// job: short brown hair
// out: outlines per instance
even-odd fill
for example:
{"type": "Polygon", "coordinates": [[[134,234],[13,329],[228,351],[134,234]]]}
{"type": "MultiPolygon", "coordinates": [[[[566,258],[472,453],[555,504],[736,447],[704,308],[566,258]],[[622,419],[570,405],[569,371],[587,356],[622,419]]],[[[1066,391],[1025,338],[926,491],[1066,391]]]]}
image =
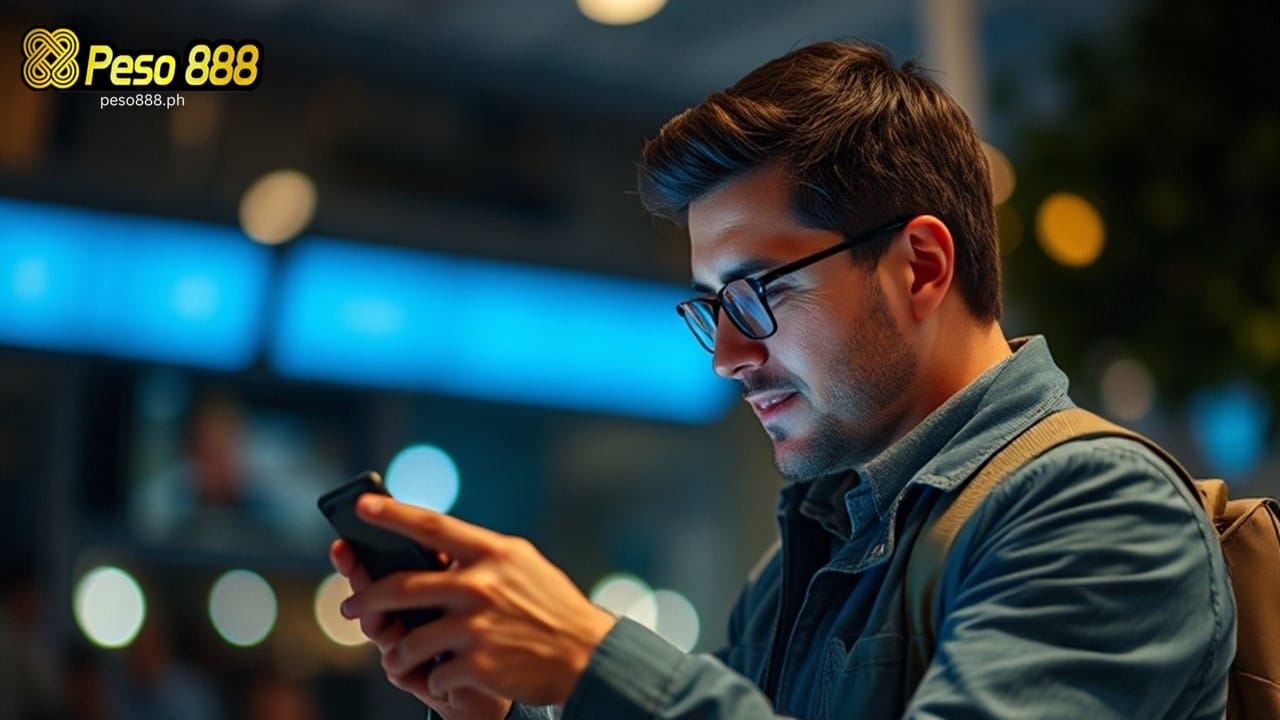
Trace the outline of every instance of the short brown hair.
{"type": "MultiPolygon", "coordinates": [[[[977,133],[959,105],[913,61],[897,67],[886,51],[866,44],[824,42],[797,49],[758,68],[725,91],[710,94],[701,104],[672,118],[644,148],[639,173],[639,192],[648,211],[685,225],[690,203],[727,181],[772,163],[782,164],[791,179],[796,218],[806,226],[837,231],[849,238],[892,221],[924,214],[936,215],[949,227],[956,242],[956,282],[971,312],[981,320],[996,320],[1001,316],[1000,266],[989,170],[977,133]]],[[[888,245],[883,243],[855,255],[860,261],[875,261],[888,245]]]]}

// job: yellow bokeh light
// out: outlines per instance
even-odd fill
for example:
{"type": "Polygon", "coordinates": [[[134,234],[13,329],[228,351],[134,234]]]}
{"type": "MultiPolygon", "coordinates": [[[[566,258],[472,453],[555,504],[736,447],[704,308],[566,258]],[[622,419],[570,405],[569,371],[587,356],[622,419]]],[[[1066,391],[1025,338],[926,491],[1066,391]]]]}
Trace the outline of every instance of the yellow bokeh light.
{"type": "Polygon", "coordinates": [[[339,609],[342,602],[352,594],[347,579],[335,573],[330,575],[318,586],[314,599],[314,613],[317,623],[325,635],[336,644],[347,646],[359,645],[368,641],[363,634],[358,621],[344,618],[339,609]]]}
{"type": "Polygon", "coordinates": [[[240,207],[240,220],[242,229],[252,239],[262,244],[275,245],[289,241],[301,233],[313,218],[317,203],[316,186],[307,175],[295,170],[279,170],[264,175],[252,184],[242,196],[240,207]]]}
{"type": "Polygon", "coordinates": [[[1084,267],[1096,261],[1103,249],[1105,242],[1105,226],[1099,213],[1086,199],[1070,193],[1061,192],[1050,195],[1042,202],[1037,212],[1035,225],[1039,243],[1046,254],[1057,263],[1070,267],[1084,267]]]}
{"type": "Polygon", "coordinates": [[[628,25],[638,23],[653,17],[665,6],[667,0],[577,0],[578,7],[584,16],[596,22],[607,25],[628,25]]]}

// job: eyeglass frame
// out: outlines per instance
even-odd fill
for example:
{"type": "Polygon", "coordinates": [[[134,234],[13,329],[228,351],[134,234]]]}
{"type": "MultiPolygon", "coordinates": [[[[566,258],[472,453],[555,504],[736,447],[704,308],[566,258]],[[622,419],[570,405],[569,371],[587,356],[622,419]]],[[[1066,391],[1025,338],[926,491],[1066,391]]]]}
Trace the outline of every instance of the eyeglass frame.
{"type": "Polygon", "coordinates": [[[725,291],[735,282],[743,281],[751,288],[769,320],[771,329],[763,335],[758,335],[747,328],[730,312],[723,313],[740,333],[751,340],[763,340],[773,336],[778,331],[778,322],[768,301],[767,286],[780,278],[835,255],[841,251],[861,245],[877,239],[886,234],[899,231],[912,221],[914,217],[897,220],[824,249],[769,270],[762,271],[754,275],[729,280],[713,295],[706,295],[688,299],[677,304],[676,311],[684,320],[701,347],[713,354],[715,338],[713,333],[710,347],[687,314],[695,312],[695,303],[706,303],[710,305],[717,329],[720,315],[725,305],[725,291]]]}

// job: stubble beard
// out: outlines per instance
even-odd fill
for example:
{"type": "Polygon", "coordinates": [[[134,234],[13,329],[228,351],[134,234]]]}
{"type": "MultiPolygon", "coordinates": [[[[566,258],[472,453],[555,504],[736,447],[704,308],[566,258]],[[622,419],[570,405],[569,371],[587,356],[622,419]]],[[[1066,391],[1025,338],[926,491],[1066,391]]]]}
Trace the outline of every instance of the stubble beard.
{"type": "Polygon", "coordinates": [[[891,443],[895,425],[892,412],[911,385],[916,372],[917,360],[894,322],[879,284],[871,283],[868,316],[849,337],[825,371],[833,381],[827,411],[820,411],[808,396],[801,397],[815,415],[805,447],[784,453],[781,447],[792,435],[781,425],[765,428],[775,445],[775,463],[783,478],[793,482],[810,480],[849,470],[877,455],[891,443]]]}

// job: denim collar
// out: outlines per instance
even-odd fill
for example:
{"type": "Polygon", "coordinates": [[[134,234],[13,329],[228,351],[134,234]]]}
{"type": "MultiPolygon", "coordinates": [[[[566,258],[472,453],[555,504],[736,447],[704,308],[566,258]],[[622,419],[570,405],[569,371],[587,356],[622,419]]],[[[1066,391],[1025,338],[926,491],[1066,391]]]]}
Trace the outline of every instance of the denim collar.
{"type": "Polygon", "coordinates": [[[912,481],[949,491],[962,482],[1001,446],[1048,412],[1067,403],[1068,378],[1055,364],[1042,335],[1010,340],[1012,355],[993,366],[938,407],[905,436],[862,465],[850,471],[783,487],[780,512],[799,501],[799,512],[842,539],[849,539],[864,525],[884,523],[902,490],[912,481]]]}

